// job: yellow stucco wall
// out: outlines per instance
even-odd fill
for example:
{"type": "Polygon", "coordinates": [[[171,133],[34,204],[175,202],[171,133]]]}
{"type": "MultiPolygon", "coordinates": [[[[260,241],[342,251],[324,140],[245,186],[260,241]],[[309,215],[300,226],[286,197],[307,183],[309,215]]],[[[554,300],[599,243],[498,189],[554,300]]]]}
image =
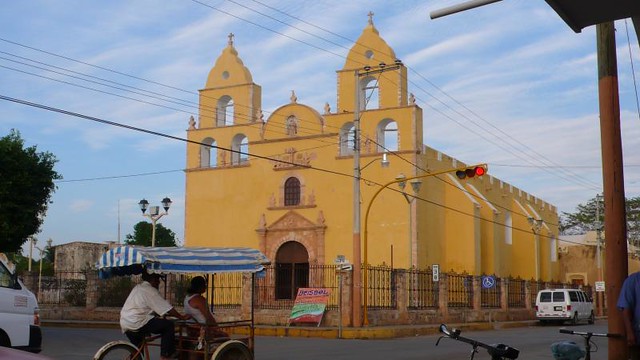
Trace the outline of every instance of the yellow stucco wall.
{"type": "MultiPolygon", "coordinates": [[[[274,261],[281,246],[289,241],[297,241],[305,247],[310,263],[331,264],[338,254],[353,260],[353,175],[354,161],[351,150],[344,146],[349,137],[344,129],[354,123],[356,69],[363,69],[365,65],[380,69],[378,63],[395,64],[395,54],[370,22],[350,52],[343,68],[337,70],[337,108],[312,109],[298,100],[295,93],[271,114],[262,115],[260,86],[255,83],[249,70],[240,59],[231,39],[215,63],[201,92],[200,118],[187,131],[188,140],[214,144],[221,148],[208,150],[207,145],[187,144],[185,246],[246,246],[260,249],[274,261]],[[300,180],[300,205],[284,206],[284,183],[290,176],[300,180]],[[217,119],[220,99],[232,98],[234,106],[233,124],[221,124],[217,119]],[[248,160],[232,162],[231,150],[239,133],[248,139],[248,160]],[[205,161],[208,152],[213,160],[205,161]]],[[[402,64],[381,73],[377,99],[359,111],[361,127],[361,232],[367,231],[367,262],[373,265],[384,264],[406,269],[412,262],[420,269],[437,263],[441,270],[527,278],[538,276],[544,280],[558,279],[558,262],[551,259],[551,237],[557,237],[557,211],[555,207],[489,175],[477,178],[460,180],[451,172],[433,176],[426,175],[465,167],[463,163],[423,144],[423,112],[407,89],[407,68],[402,64]],[[420,190],[411,207],[395,183],[380,192],[372,204],[371,199],[381,186],[394,180],[400,173],[409,178],[422,175],[420,190]],[[397,132],[388,155],[389,167],[380,167],[380,159],[387,150],[380,145],[380,124],[395,121],[397,132]],[[529,218],[541,220],[544,225],[539,230],[538,267],[536,271],[535,236],[529,218]],[[367,208],[371,208],[368,221],[364,222],[367,208]],[[507,217],[511,217],[511,226],[506,226],[507,217]]],[[[411,187],[408,183],[404,191],[411,195],[411,187]]]]}

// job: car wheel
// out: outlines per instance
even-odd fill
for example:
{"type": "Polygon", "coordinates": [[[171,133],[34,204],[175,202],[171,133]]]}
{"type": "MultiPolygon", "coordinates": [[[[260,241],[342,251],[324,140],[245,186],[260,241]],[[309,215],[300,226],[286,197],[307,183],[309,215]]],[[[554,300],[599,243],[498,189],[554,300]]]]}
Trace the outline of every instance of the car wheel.
{"type": "Polygon", "coordinates": [[[573,325],[577,325],[578,321],[578,316],[577,312],[576,312],[571,320],[571,324],[573,325]]]}

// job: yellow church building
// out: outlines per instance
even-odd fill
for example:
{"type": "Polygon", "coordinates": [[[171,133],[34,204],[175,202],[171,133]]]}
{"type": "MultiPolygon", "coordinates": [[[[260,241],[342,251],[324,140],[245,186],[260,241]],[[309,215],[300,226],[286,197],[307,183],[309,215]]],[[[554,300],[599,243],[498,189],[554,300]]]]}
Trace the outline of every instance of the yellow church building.
{"type": "Polygon", "coordinates": [[[241,59],[230,35],[227,44],[213,66],[199,95],[199,117],[189,122],[186,173],[185,246],[239,246],[257,248],[264,252],[279,269],[291,272],[292,276],[314,264],[332,264],[340,254],[349,261],[359,258],[354,253],[354,192],[354,166],[361,177],[359,184],[362,232],[367,231],[367,263],[373,265],[387,264],[397,268],[425,268],[435,265],[442,271],[466,272],[473,275],[490,274],[548,281],[558,279],[558,219],[556,207],[490,175],[459,179],[454,171],[468,165],[423,143],[423,112],[408,89],[407,69],[376,29],[371,16],[357,42],[350,49],[343,67],[337,70],[337,89],[335,107],[327,103],[322,110],[304,105],[293,90],[285,104],[265,116],[261,103],[262,91],[241,59]],[[403,177],[407,179],[403,190],[394,183],[385,188],[371,201],[380,187],[403,177]],[[368,208],[368,222],[363,222],[368,208]]]}

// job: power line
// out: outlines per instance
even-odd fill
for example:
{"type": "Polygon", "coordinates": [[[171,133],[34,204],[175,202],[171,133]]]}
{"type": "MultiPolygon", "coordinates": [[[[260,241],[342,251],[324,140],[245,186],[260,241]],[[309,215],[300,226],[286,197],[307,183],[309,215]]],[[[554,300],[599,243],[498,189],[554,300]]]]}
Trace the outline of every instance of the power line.
{"type": "Polygon", "coordinates": [[[28,101],[5,96],[0,94],[0,100],[4,100],[28,106],[62,114],[76,117],[96,122],[149,134],[166,138],[213,148],[252,157],[286,164],[299,167],[312,169],[341,176],[352,177],[350,174],[346,174],[331,170],[310,166],[276,158],[272,158],[264,156],[241,151],[187,139],[133,126],[120,123],[82,114],[53,107],[28,101]]]}

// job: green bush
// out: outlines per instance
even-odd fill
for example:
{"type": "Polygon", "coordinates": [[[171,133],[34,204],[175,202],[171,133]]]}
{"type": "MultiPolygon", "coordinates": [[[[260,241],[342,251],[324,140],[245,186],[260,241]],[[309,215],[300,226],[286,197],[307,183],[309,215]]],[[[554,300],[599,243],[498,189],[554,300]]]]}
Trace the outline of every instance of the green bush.
{"type": "Polygon", "coordinates": [[[71,280],[67,280],[64,292],[64,298],[66,302],[72,306],[86,306],[86,286],[87,280],[73,279],[71,280]]]}
{"type": "Polygon", "coordinates": [[[97,306],[108,307],[122,307],[128,296],[131,290],[135,285],[134,281],[129,277],[115,277],[105,281],[98,288],[98,293],[97,306]]]}

